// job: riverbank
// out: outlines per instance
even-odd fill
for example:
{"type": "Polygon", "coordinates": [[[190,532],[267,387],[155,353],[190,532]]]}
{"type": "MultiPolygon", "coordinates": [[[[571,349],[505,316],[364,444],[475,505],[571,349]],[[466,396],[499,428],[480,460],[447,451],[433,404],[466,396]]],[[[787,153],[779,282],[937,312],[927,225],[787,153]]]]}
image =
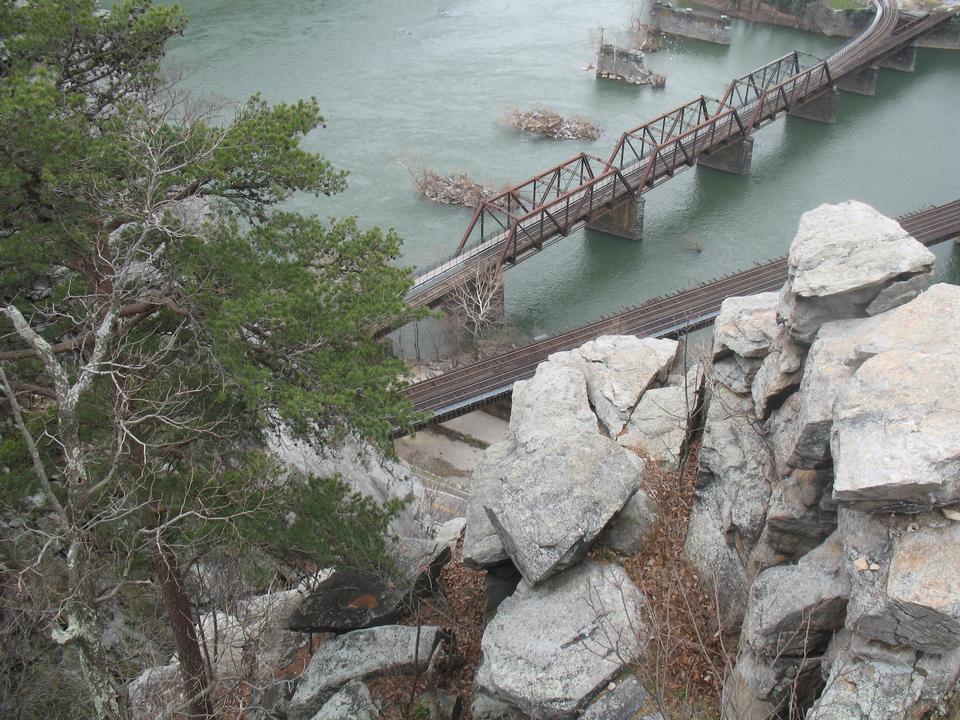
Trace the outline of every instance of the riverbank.
{"type": "MultiPolygon", "coordinates": [[[[804,4],[782,8],[772,3],[759,0],[697,0],[697,4],[711,8],[737,18],[753,22],[775,25],[813,32],[832,37],[851,37],[866,28],[874,16],[874,9],[868,4],[862,6],[855,0],[813,0],[804,4]]],[[[956,17],[947,26],[922,38],[915,44],[919,47],[955,50],[960,50],[960,17],[956,17]]],[[[913,3],[905,3],[901,9],[901,22],[905,22],[919,14],[931,11],[934,7],[915,8],[913,3]]]]}

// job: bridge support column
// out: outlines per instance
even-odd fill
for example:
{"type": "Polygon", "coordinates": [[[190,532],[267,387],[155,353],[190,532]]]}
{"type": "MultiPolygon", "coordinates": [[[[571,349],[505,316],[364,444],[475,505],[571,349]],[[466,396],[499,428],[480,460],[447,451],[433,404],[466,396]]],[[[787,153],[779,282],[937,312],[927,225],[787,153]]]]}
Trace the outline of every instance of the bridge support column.
{"type": "Polygon", "coordinates": [[[908,46],[902,50],[880,60],[880,67],[903,72],[912,72],[915,70],[916,58],[916,46],[908,46]]]}
{"type": "Polygon", "coordinates": [[[858,72],[839,81],[836,86],[841,90],[854,94],[868,96],[874,96],[876,92],[876,87],[879,70],[878,65],[873,65],[863,69],[858,72]]]}
{"type": "Polygon", "coordinates": [[[713,151],[708,155],[703,156],[697,161],[698,165],[738,175],[747,175],[750,171],[754,139],[750,136],[731,143],[713,151]]]}
{"type": "Polygon", "coordinates": [[[587,228],[629,240],[641,240],[643,236],[643,227],[645,199],[639,196],[618,206],[598,218],[587,223],[587,228]]]}
{"type": "Polygon", "coordinates": [[[832,89],[828,89],[792,109],[787,113],[792,116],[823,123],[831,124],[835,122],[838,102],[838,92],[832,89]]]}

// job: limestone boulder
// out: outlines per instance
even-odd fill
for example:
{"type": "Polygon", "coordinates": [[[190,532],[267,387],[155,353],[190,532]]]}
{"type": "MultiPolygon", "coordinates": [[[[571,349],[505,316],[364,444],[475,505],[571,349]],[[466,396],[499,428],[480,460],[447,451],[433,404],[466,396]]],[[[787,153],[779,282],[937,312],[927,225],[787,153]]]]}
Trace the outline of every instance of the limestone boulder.
{"type": "Polygon", "coordinates": [[[780,314],[795,341],[811,343],[823,322],[867,316],[867,308],[887,289],[877,305],[886,309],[896,298],[909,299],[909,288],[902,283],[914,276],[929,276],[936,258],[928,249],[907,234],[899,224],[864,203],[850,201],[834,205],[824,204],[803,215],[788,255],[788,278],[781,295],[780,314]],[[896,283],[896,288],[887,290],[890,283],[896,283]]]}
{"type": "Polygon", "coordinates": [[[822,545],[806,555],[795,565],[786,565],[770,568],[759,574],[752,586],[750,600],[743,625],[742,640],[753,652],[773,661],[788,656],[800,657],[818,654],[824,650],[833,634],[843,626],[846,608],[851,589],[842,561],[843,546],[836,533],[822,545]]]}
{"type": "Polygon", "coordinates": [[[623,720],[627,717],[631,720],[664,720],[654,699],[635,675],[629,674],[614,681],[596,698],[589,705],[580,716],[580,720],[623,720]]]}
{"type": "Polygon", "coordinates": [[[642,653],[646,634],[641,613],[645,599],[622,568],[614,564],[602,565],[587,561],[551,578],[537,587],[524,583],[504,603],[484,632],[482,643],[483,660],[476,677],[477,691],[529,715],[545,720],[574,717],[600,689],[642,653]]]}
{"type": "Polygon", "coordinates": [[[713,378],[716,384],[721,384],[733,392],[743,395],[751,395],[754,380],[763,363],[763,359],[746,357],[738,355],[732,355],[716,360],[713,364],[713,378]]]}
{"type": "Polygon", "coordinates": [[[540,363],[532,379],[515,382],[513,389],[509,432],[516,442],[531,450],[543,447],[554,447],[562,438],[586,434],[595,434],[599,431],[597,417],[591,409],[586,377],[580,367],[575,367],[556,362],[540,363]]]}
{"type": "Polygon", "coordinates": [[[880,517],[841,507],[839,526],[845,549],[845,564],[852,583],[852,592],[846,620],[847,629],[866,639],[936,654],[955,652],[960,645],[960,553],[957,549],[960,525],[934,513],[906,516],[887,515],[880,517]]]}
{"type": "Polygon", "coordinates": [[[700,476],[698,486],[716,485],[719,490],[721,521],[725,536],[744,559],[763,528],[774,472],[773,458],[765,440],[765,431],[755,416],[752,399],[731,392],[718,385],[714,390],[707,416],[700,452],[700,476]]]}
{"type": "Polygon", "coordinates": [[[777,314],[779,303],[779,292],[767,292],[747,296],[726,298],[722,303],[714,325],[713,359],[717,360],[732,354],[747,358],[762,358],[769,353],[772,343],[779,333],[777,314]]]}
{"type": "Polygon", "coordinates": [[[832,473],[829,469],[817,470],[795,469],[774,483],[768,507],[764,529],[761,541],[769,545],[771,552],[777,559],[777,564],[796,560],[819,545],[833,532],[837,524],[837,513],[836,504],[831,495],[832,485],[832,473]]]}
{"type": "Polygon", "coordinates": [[[751,385],[751,393],[754,401],[756,414],[759,419],[767,419],[771,412],[781,405],[783,400],[798,388],[801,382],[803,364],[806,353],[806,347],[792,342],[780,325],[779,333],[772,343],[769,352],[763,360],[751,385]]]}
{"type": "Polygon", "coordinates": [[[835,465],[834,497],[840,502],[865,510],[911,510],[960,502],[960,408],[949,399],[960,397],[960,357],[904,351],[889,351],[868,359],[855,374],[835,408],[831,447],[835,465]]]}
{"type": "Polygon", "coordinates": [[[379,717],[379,713],[368,689],[362,682],[352,681],[345,685],[328,700],[310,720],[343,720],[347,718],[354,720],[375,720],[379,717]]]}
{"type": "Polygon", "coordinates": [[[916,299],[873,318],[858,333],[853,355],[858,362],[880,353],[895,350],[906,350],[938,354],[955,355],[960,354],[960,286],[945,284],[936,284],[921,294],[916,299]]]}
{"type": "Polygon", "coordinates": [[[827,323],[822,326],[806,357],[800,388],[770,419],[771,443],[776,452],[778,467],[815,468],[829,466],[831,460],[830,447],[830,435],[833,424],[834,407],[841,393],[849,384],[857,368],[854,352],[859,340],[859,334],[869,320],[850,320],[827,323]]]}
{"type": "Polygon", "coordinates": [[[678,343],[669,339],[641,338],[627,336],[602,336],[585,344],[578,349],[552,354],[548,363],[572,367],[581,371],[585,377],[590,401],[598,417],[608,433],[614,437],[619,434],[643,392],[654,382],[665,380],[676,356],[678,343]]]}
{"type": "Polygon", "coordinates": [[[726,697],[752,711],[757,708],[768,709],[804,708],[810,705],[823,686],[818,660],[835,632],[843,626],[850,586],[842,565],[842,544],[835,534],[822,545],[802,558],[798,564],[773,567],[760,572],[753,584],[741,634],[741,643],[736,672],[727,681],[726,697]]]}
{"type": "Polygon", "coordinates": [[[289,717],[293,720],[310,720],[338,690],[351,681],[369,680],[390,673],[403,673],[426,669],[440,639],[440,629],[432,626],[410,627],[406,626],[385,626],[359,630],[332,638],[323,643],[312,657],[289,704],[289,717]]]}
{"type": "Polygon", "coordinates": [[[624,555],[632,555],[638,553],[645,545],[652,533],[658,518],[655,504],[646,492],[640,490],[631,498],[600,537],[598,542],[624,555]]]}
{"type": "Polygon", "coordinates": [[[478,570],[508,561],[509,557],[497,530],[488,518],[485,508],[495,502],[500,483],[499,468],[509,461],[516,450],[516,443],[510,438],[487,448],[479,465],[475,468],[471,480],[468,497],[462,554],[464,565],[478,570]]]}
{"type": "Polygon", "coordinates": [[[509,557],[528,581],[535,584],[580,561],[592,543],[626,504],[640,489],[642,471],[640,459],[610,439],[595,433],[568,437],[550,447],[517,445],[515,452],[494,470],[497,484],[491,501],[485,508],[488,517],[503,543],[509,557]]]}
{"type": "Polygon", "coordinates": [[[929,652],[938,653],[949,652],[960,647],[960,524],[940,520],[937,524],[925,523],[914,531],[901,534],[893,539],[891,558],[887,576],[886,591],[896,625],[891,629],[897,638],[902,638],[912,647],[929,652]]]}
{"type": "Polygon", "coordinates": [[[677,468],[687,437],[688,423],[688,412],[694,407],[688,404],[688,394],[683,386],[669,386],[667,387],[647,390],[633,411],[623,433],[616,439],[619,444],[630,449],[638,455],[662,468],[677,468]]]}

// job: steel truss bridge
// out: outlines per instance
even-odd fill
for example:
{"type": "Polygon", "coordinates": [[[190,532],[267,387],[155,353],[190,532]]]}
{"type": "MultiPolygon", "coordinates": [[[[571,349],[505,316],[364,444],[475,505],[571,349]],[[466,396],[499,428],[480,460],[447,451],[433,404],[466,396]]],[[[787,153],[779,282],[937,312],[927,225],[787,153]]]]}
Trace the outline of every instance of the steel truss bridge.
{"type": "MultiPolygon", "coordinates": [[[[567,332],[446,373],[441,376],[410,385],[405,392],[416,410],[427,415],[421,426],[450,419],[509,396],[515,381],[532,377],[538,365],[554,353],[575,348],[596,337],[613,334],[631,334],[640,337],[678,337],[686,333],[712,324],[724,298],[779,290],[787,279],[787,263],[785,258],[780,258],[738,273],[669,295],[651,299],[638,306],[567,332]]],[[[928,246],[960,236],[960,199],[952,202],[898,218],[898,222],[914,238],[928,246]]]]}
{"type": "Polygon", "coordinates": [[[796,50],[730,82],[722,98],[714,99],[702,96],[623,133],[607,160],[582,153],[484,201],[474,214],[454,254],[419,272],[404,300],[411,307],[437,306],[454,287],[476,277],[478,272],[511,267],[586,224],[635,199],[714,152],[749,138],[753,132],[792,110],[834,91],[837,83],[910,46],[919,37],[950,21],[953,12],[935,12],[898,26],[899,15],[896,0],[873,0],[877,10],[872,25],[824,61],[796,50]]]}

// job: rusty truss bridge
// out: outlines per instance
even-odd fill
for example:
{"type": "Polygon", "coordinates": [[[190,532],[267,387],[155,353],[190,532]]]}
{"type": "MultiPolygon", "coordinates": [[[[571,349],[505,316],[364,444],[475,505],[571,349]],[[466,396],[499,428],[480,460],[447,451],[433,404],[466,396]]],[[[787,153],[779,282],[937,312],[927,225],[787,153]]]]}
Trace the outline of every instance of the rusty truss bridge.
{"type": "MultiPolygon", "coordinates": [[[[638,306],[569,331],[411,385],[405,392],[417,411],[425,414],[423,426],[457,417],[510,395],[514,382],[533,376],[537,366],[555,352],[572,349],[602,335],[629,334],[641,337],[678,337],[686,333],[712,324],[724,298],[779,290],[787,279],[787,263],[785,258],[779,258],[738,273],[669,295],[649,300],[638,306]]],[[[960,199],[949,203],[897,218],[902,227],[917,240],[929,246],[960,236],[960,199]]]]}
{"type": "Polygon", "coordinates": [[[899,16],[896,0],[873,0],[877,12],[870,26],[824,61],[796,50],[730,82],[720,100],[702,96],[623,133],[607,159],[583,153],[484,200],[474,214],[454,254],[418,272],[404,302],[413,307],[437,306],[454,287],[477,277],[479,273],[513,266],[585,224],[607,222],[618,213],[628,215],[642,201],[639,196],[697,162],[723,168],[717,161],[725,154],[748,152],[752,133],[789,112],[813,119],[832,121],[838,88],[854,90],[858,77],[870,72],[875,81],[877,63],[910,49],[914,40],[951,20],[952,12],[932,13],[898,26],[899,16]]]}

